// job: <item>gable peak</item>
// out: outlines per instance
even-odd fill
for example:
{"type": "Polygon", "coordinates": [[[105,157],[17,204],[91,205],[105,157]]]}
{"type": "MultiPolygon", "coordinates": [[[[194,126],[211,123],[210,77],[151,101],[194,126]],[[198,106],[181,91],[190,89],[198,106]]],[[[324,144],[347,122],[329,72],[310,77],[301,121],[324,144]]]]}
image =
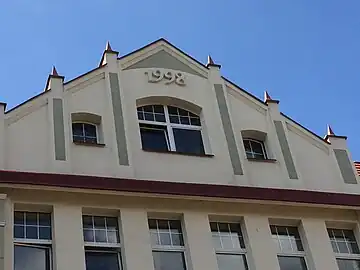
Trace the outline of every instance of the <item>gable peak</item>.
{"type": "Polygon", "coordinates": [[[215,63],[210,55],[208,55],[206,67],[208,68],[211,67],[211,66],[220,68],[221,66],[222,65],[216,64],[215,63]]]}
{"type": "Polygon", "coordinates": [[[58,72],[57,71],[55,66],[53,66],[51,74],[53,76],[59,76],[58,72]]]}
{"type": "Polygon", "coordinates": [[[330,125],[328,125],[327,128],[327,135],[334,136],[335,135],[330,125]]]}

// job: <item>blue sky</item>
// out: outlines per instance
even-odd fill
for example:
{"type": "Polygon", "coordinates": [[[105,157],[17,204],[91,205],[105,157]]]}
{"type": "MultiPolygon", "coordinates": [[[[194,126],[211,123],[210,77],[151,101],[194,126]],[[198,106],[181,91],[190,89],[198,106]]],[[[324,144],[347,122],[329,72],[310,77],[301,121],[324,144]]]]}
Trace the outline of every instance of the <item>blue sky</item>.
{"type": "Polygon", "coordinates": [[[68,80],[97,66],[107,40],[123,55],[159,38],[163,37],[201,62],[205,62],[209,52],[215,61],[222,64],[222,74],[240,86],[262,99],[264,90],[268,90],[272,97],[280,100],[280,107],[283,112],[321,136],[325,134],[327,123],[331,124],[336,134],[347,136],[353,159],[360,160],[360,132],[358,103],[360,79],[360,0],[339,1],[335,0],[235,0],[218,1],[212,0],[152,1],[98,0],[64,0],[60,1],[38,0],[13,0],[2,1],[0,11],[0,101],[7,102],[10,108],[42,91],[53,64],[68,80]]]}

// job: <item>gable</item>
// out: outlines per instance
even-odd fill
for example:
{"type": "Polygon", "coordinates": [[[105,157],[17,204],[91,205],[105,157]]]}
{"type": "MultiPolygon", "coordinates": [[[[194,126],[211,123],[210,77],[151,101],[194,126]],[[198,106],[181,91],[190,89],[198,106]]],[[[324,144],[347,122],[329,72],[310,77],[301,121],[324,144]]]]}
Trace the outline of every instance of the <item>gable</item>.
{"type": "Polygon", "coordinates": [[[183,71],[191,74],[203,77],[205,77],[189,66],[180,61],[169,53],[164,50],[161,50],[150,56],[126,68],[125,69],[125,70],[142,68],[163,68],[183,71]]]}

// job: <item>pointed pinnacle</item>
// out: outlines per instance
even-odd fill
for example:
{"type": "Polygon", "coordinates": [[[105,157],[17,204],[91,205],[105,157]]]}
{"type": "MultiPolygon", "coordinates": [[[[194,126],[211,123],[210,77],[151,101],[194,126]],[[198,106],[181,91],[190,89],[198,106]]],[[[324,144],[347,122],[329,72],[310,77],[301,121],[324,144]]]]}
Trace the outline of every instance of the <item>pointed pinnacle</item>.
{"type": "Polygon", "coordinates": [[[272,100],[272,99],[266,90],[264,93],[264,102],[271,100],[272,100]]]}
{"type": "Polygon", "coordinates": [[[332,135],[333,137],[335,135],[330,125],[328,125],[327,128],[327,135],[331,135],[330,136],[332,135]]]}
{"type": "Polygon", "coordinates": [[[52,71],[51,75],[55,76],[59,76],[59,75],[54,65],[52,71]]]}
{"type": "Polygon", "coordinates": [[[208,55],[208,58],[207,65],[214,65],[214,62],[210,55],[208,55]]]}
{"type": "Polygon", "coordinates": [[[106,47],[106,51],[114,51],[112,49],[109,41],[107,41],[106,47]]]}

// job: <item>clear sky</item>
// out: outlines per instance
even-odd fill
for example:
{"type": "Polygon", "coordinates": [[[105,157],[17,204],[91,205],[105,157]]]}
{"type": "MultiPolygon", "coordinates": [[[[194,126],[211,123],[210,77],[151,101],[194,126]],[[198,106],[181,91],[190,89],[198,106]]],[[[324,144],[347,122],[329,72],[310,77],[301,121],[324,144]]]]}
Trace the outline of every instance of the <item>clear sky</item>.
{"type": "Polygon", "coordinates": [[[280,109],[295,120],[321,136],[325,135],[327,123],[331,124],[336,135],[347,135],[353,159],[360,160],[360,132],[358,103],[360,79],[360,0],[334,0],[200,0],[67,0],[55,1],[43,0],[12,0],[0,2],[0,101],[7,102],[10,108],[42,91],[52,65],[56,65],[59,72],[69,80],[97,66],[107,40],[111,42],[112,48],[126,54],[159,38],[163,37],[198,60],[205,63],[207,55],[211,54],[214,60],[222,65],[222,74],[243,88],[262,99],[264,90],[268,90],[272,98],[280,100],[280,109]]]}

